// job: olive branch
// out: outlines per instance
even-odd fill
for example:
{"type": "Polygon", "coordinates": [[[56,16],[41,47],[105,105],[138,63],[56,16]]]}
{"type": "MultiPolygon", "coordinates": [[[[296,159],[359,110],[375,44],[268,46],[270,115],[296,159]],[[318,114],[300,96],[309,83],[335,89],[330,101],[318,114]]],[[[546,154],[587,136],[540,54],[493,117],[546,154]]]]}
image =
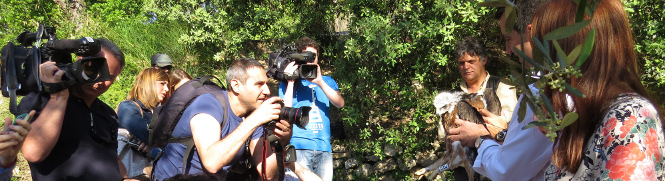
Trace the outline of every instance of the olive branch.
{"type": "MultiPolygon", "coordinates": [[[[562,27],[550,32],[540,40],[536,37],[532,37],[533,50],[533,58],[529,57],[522,51],[514,47],[513,50],[520,58],[533,66],[528,68],[524,62],[516,62],[505,57],[501,59],[509,65],[511,74],[508,76],[508,80],[516,87],[518,92],[524,95],[519,103],[518,120],[520,123],[524,120],[527,106],[533,110],[534,114],[537,118],[521,129],[526,129],[538,126],[544,130],[547,137],[553,142],[558,135],[557,132],[570,125],[578,119],[578,114],[574,112],[570,112],[562,116],[554,110],[550,101],[544,93],[544,89],[547,85],[554,91],[563,92],[575,96],[583,98],[587,96],[576,88],[570,85],[566,80],[572,77],[578,78],[582,76],[580,66],[586,61],[590,54],[594,44],[595,31],[593,28],[589,33],[584,43],[579,45],[570,52],[564,52],[556,40],[559,40],[570,36],[578,32],[590,23],[596,7],[600,0],[593,0],[590,2],[586,0],[574,0],[578,5],[575,24],[562,27]],[[550,57],[551,45],[556,51],[556,57],[550,57]],[[529,85],[533,85],[538,91],[533,93],[529,88],[529,85]],[[584,21],[585,14],[591,17],[584,21]]],[[[504,28],[507,33],[511,32],[516,22],[517,13],[515,4],[507,0],[489,0],[479,3],[479,7],[505,7],[504,14],[507,18],[504,28]]],[[[520,37],[522,46],[524,46],[524,39],[520,37]]]]}

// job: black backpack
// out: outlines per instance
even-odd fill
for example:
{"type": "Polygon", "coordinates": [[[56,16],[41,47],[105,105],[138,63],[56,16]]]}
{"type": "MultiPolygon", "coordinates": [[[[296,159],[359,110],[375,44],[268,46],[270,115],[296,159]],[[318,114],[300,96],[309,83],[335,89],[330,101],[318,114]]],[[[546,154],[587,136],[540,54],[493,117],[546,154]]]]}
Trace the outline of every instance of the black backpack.
{"type": "MultiPolygon", "coordinates": [[[[200,95],[211,93],[220,103],[224,112],[222,125],[224,125],[226,121],[228,113],[227,95],[223,94],[224,88],[211,81],[212,76],[207,76],[203,77],[198,77],[185,83],[174,92],[166,103],[153,109],[153,116],[148,128],[149,132],[149,136],[148,145],[154,147],[165,148],[168,143],[180,143],[187,146],[186,152],[183,158],[183,168],[182,173],[187,174],[189,163],[193,154],[194,143],[192,137],[186,137],[176,138],[172,136],[172,132],[177,124],[186,108],[200,95]]],[[[157,159],[153,162],[156,163],[157,159]]]]}

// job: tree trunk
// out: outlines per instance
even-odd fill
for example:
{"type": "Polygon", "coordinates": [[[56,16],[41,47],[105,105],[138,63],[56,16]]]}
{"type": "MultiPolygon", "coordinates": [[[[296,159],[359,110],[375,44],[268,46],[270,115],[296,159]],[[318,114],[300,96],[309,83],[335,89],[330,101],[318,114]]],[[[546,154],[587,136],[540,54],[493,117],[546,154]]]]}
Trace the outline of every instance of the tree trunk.
{"type": "Polygon", "coordinates": [[[70,22],[75,24],[75,27],[74,32],[79,32],[79,30],[83,27],[85,23],[84,18],[86,17],[85,14],[85,3],[81,0],[54,0],[54,1],[65,13],[69,18],[68,18],[70,22]]]}

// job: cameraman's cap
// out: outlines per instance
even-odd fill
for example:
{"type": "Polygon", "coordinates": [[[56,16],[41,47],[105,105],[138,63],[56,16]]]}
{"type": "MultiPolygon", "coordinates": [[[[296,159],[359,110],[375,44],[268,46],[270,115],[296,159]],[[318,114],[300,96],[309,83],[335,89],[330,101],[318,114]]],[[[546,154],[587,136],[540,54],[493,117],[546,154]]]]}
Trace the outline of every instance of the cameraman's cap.
{"type": "Polygon", "coordinates": [[[170,57],[168,55],[164,54],[155,54],[151,56],[151,66],[156,66],[162,68],[169,66],[172,66],[172,61],[170,57]]]}

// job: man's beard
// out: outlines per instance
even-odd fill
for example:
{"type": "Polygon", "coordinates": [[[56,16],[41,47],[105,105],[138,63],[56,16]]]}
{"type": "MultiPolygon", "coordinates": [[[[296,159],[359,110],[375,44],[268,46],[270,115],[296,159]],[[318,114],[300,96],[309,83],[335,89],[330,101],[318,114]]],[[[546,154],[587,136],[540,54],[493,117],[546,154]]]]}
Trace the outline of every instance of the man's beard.
{"type": "Polygon", "coordinates": [[[244,108],[245,106],[246,111],[247,111],[245,115],[243,115],[243,117],[251,114],[257,109],[253,104],[253,102],[246,100],[241,99],[240,102],[240,103],[244,108]]]}

